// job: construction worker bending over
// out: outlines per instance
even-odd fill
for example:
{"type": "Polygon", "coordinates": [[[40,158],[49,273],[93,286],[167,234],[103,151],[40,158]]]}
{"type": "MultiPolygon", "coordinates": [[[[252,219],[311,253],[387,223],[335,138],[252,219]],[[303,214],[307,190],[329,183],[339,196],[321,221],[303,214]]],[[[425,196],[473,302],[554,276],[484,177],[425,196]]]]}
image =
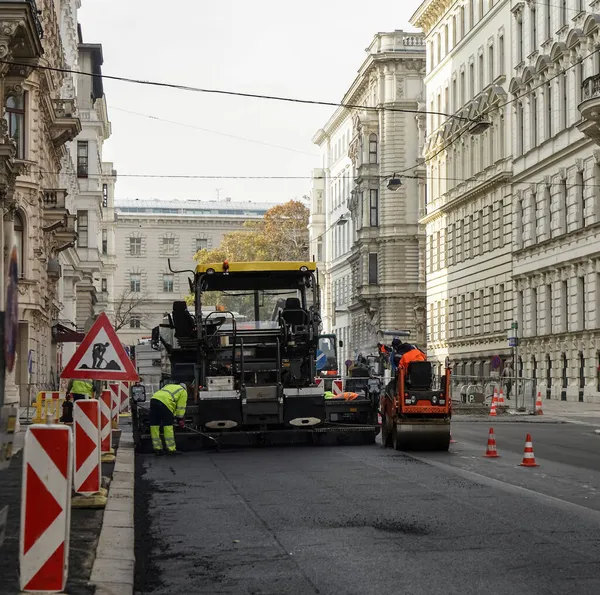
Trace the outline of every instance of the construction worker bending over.
{"type": "Polygon", "coordinates": [[[167,455],[181,454],[176,449],[174,430],[174,421],[182,428],[186,425],[184,419],[188,396],[188,390],[192,388],[190,384],[183,383],[181,384],[167,384],[153,394],[150,404],[150,431],[153,449],[156,455],[165,454],[160,433],[161,425],[163,429],[167,455]]]}
{"type": "Polygon", "coordinates": [[[394,352],[395,350],[396,361],[398,362],[398,366],[403,368],[406,372],[410,363],[414,361],[427,361],[425,354],[415,346],[408,343],[400,343],[395,346],[394,352]]]}
{"type": "Polygon", "coordinates": [[[74,402],[83,399],[89,399],[93,398],[94,394],[94,388],[92,380],[78,380],[72,379],[69,383],[67,390],[67,394],[71,394],[74,402]]]}

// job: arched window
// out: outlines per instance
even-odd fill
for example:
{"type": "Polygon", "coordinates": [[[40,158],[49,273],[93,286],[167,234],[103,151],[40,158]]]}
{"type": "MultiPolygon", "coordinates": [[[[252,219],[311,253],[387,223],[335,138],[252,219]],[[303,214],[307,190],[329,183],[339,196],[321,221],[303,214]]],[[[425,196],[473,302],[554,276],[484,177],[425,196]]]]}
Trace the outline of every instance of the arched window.
{"type": "Polygon", "coordinates": [[[371,134],[369,137],[369,163],[377,163],[378,151],[378,139],[376,134],[371,134]]]}
{"type": "Polygon", "coordinates": [[[26,258],[25,260],[24,247],[24,223],[21,214],[17,212],[15,215],[14,224],[14,238],[17,249],[19,261],[19,273],[21,277],[24,277],[26,258]]]}
{"type": "Polygon", "coordinates": [[[9,96],[6,100],[5,118],[8,125],[8,134],[16,143],[16,159],[25,159],[25,105],[24,94],[17,96],[9,96]]]}

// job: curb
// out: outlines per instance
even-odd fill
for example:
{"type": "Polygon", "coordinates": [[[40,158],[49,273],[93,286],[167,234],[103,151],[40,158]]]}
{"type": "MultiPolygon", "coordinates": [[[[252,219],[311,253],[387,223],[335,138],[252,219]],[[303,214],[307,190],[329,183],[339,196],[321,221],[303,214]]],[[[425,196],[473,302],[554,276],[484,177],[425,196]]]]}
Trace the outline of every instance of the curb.
{"type": "Polygon", "coordinates": [[[96,586],[96,595],[132,595],[134,587],[134,569],[135,565],[134,540],[134,447],[132,431],[130,426],[122,430],[115,466],[103,519],[103,523],[91,575],[90,582],[96,586]]]}

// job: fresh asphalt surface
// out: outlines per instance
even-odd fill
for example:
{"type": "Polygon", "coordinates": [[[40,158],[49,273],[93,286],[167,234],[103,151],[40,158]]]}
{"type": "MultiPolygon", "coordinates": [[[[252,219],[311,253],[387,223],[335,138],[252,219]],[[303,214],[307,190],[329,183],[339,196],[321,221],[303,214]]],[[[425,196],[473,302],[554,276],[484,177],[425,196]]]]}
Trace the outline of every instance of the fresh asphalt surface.
{"type": "Polygon", "coordinates": [[[136,456],[136,593],[177,594],[331,595],[410,594],[593,594],[600,593],[600,440],[591,427],[566,424],[498,423],[494,426],[500,459],[484,459],[489,423],[454,422],[452,452],[403,454],[379,446],[301,447],[246,449],[216,453],[194,451],[173,459],[136,456]],[[526,433],[531,432],[538,468],[520,468],[526,433]]]}

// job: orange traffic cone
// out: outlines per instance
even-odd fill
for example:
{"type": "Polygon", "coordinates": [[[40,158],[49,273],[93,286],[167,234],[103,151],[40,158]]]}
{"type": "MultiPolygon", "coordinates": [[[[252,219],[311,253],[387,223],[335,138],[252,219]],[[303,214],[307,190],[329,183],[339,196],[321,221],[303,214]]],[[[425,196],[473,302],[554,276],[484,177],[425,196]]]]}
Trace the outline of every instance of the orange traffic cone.
{"type": "Polygon", "coordinates": [[[526,438],[526,442],[524,450],[524,456],[522,462],[519,466],[534,467],[540,466],[535,462],[535,460],[531,436],[532,435],[527,434],[526,438]]]}
{"type": "Polygon", "coordinates": [[[496,396],[495,393],[492,399],[492,403],[490,411],[489,416],[493,416],[491,417],[497,416],[496,405],[496,396]]]}
{"type": "Polygon", "coordinates": [[[490,428],[488,439],[486,452],[484,456],[488,458],[495,458],[499,457],[496,448],[496,444],[494,432],[493,428],[490,428]]]}
{"type": "Polygon", "coordinates": [[[505,402],[502,388],[500,388],[499,394],[498,405],[501,406],[505,406],[505,402]]]}
{"type": "Polygon", "coordinates": [[[538,392],[536,402],[535,408],[536,410],[536,415],[543,415],[542,404],[542,399],[541,394],[542,393],[538,392]]]}

